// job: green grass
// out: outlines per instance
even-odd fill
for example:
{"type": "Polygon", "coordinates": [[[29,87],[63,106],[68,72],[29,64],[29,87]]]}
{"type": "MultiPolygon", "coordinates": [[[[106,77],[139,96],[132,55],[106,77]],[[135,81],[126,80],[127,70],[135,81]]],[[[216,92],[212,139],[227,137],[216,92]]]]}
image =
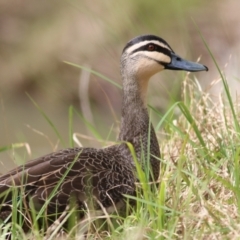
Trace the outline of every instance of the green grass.
{"type": "MultiPolygon", "coordinates": [[[[127,196],[128,199],[136,201],[136,207],[131,209],[129,214],[124,218],[116,213],[109,216],[106,212],[101,216],[87,212],[87,216],[79,227],[74,227],[74,216],[72,222],[73,231],[71,238],[79,233],[77,228],[89,228],[88,239],[225,239],[238,239],[240,235],[240,221],[239,217],[240,203],[240,170],[239,166],[240,146],[239,135],[240,131],[239,124],[239,111],[237,103],[232,99],[226,79],[221,75],[225,93],[219,96],[219,102],[213,102],[208,92],[202,91],[197,80],[192,80],[187,73],[182,86],[182,101],[176,103],[163,115],[153,108],[151,113],[160,119],[156,127],[157,133],[161,139],[160,144],[162,156],[159,160],[161,164],[161,169],[158,188],[147,182],[147,176],[137,164],[137,173],[141,183],[136,186],[139,190],[136,197],[127,196]],[[108,224],[103,224],[105,220],[108,224]],[[104,220],[99,221],[102,217],[104,220]]],[[[21,227],[23,219],[18,217],[23,203],[15,197],[13,202],[12,219],[12,239],[28,239],[23,233],[21,227]]],[[[35,239],[43,239],[43,235],[37,224],[37,219],[44,217],[45,205],[41,210],[33,213],[33,220],[31,236],[35,239]]],[[[72,148],[74,144],[72,137],[73,133],[72,119],[76,114],[74,109],[69,107],[69,133],[70,137],[69,144],[72,148]]],[[[83,116],[77,114],[99,141],[103,141],[95,128],[85,120],[83,116]]],[[[51,121],[39,107],[34,103],[47,122],[52,126],[54,132],[59,136],[61,136],[51,121]]],[[[1,240],[10,227],[10,224],[1,223],[1,240]]],[[[61,228],[60,224],[55,231],[51,232],[48,239],[54,239],[59,238],[56,232],[61,228]]],[[[13,147],[0,147],[0,151],[6,151],[13,147]]],[[[52,196],[64,179],[66,173],[54,190],[52,196]]],[[[133,156],[135,156],[134,149],[128,144],[133,156]]],[[[74,215],[73,210],[63,218],[74,215]]],[[[62,239],[70,239],[67,235],[62,239]]]]}

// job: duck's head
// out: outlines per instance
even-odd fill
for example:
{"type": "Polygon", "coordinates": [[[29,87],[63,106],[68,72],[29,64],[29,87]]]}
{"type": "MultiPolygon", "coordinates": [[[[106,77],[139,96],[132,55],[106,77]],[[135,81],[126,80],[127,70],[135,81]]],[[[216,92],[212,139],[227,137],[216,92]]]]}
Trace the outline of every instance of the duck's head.
{"type": "Polygon", "coordinates": [[[207,67],[201,64],[194,62],[188,61],[182,58],[175,53],[166,41],[159,37],[152,35],[143,35],[135,38],[128,42],[124,48],[122,53],[121,62],[121,70],[123,75],[133,76],[133,75],[139,79],[149,79],[153,75],[160,71],[165,69],[178,70],[182,70],[192,72],[204,71],[208,71],[207,67]]]}

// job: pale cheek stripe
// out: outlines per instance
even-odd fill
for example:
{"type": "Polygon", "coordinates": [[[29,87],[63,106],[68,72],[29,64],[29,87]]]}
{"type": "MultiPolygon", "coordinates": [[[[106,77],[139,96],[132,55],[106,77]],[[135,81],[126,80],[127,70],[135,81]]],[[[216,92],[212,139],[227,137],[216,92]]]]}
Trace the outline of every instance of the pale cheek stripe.
{"type": "Polygon", "coordinates": [[[171,58],[167,55],[159,52],[153,52],[141,51],[139,52],[135,52],[135,53],[131,55],[131,56],[135,57],[133,56],[141,55],[142,57],[146,57],[151,59],[154,60],[165,63],[169,63],[171,62],[171,58]]]}
{"type": "Polygon", "coordinates": [[[147,41],[143,41],[136,44],[128,48],[127,51],[128,54],[135,51],[137,49],[147,44],[148,44],[152,43],[164,48],[165,48],[172,52],[172,50],[166,45],[158,41],[154,40],[148,41],[150,40],[145,40],[147,41]]]}

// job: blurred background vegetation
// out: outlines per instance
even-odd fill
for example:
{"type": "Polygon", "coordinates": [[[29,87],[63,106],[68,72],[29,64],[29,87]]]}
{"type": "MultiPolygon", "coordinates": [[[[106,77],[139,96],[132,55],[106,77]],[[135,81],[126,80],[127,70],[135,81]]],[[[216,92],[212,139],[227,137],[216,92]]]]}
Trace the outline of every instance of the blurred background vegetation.
{"type": "MultiPolygon", "coordinates": [[[[90,104],[90,111],[81,113],[96,129],[103,139],[115,140],[120,118],[121,108],[121,89],[102,79],[92,74],[88,75],[80,69],[65,63],[65,61],[90,68],[106,76],[115,82],[121,84],[119,69],[119,61],[122,50],[127,41],[138,35],[149,33],[163,37],[179,55],[195,62],[201,56],[201,62],[208,66],[210,70],[207,74],[200,73],[196,74],[204,91],[208,90],[211,82],[219,79],[219,75],[199,35],[195,22],[213,53],[220,67],[227,76],[234,92],[238,88],[239,72],[240,19],[239,14],[240,2],[235,0],[221,1],[214,0],[210,1],[190,0],[175,1],[153,0],[131,0],[113,1],[103,0],[94,2],[86,0],[40,0],[9,1],[0,0],[0,149],[15,143],[28,143],[31,150],[31,155],[23,148],[0,152],[1,172],[5,172],[16,164],[42,155],[57,149],[70,146],[68,142],[68,110],[70,105],[74,106],[80,112],[90,104]],[[58,143],[58,138],[50,126],[30,99],[29,95],[34,100],[51,120],[61,135],[66,140],[66,144],[58,143]],[[89,79],[89,87],[84,86],[89,79]]],[[[166,71],[154,77],[155,81],[151,81],[149,92],[149,103],[157,109],[162,112],[181,96],[180,85],[185,73],[166,71]]],[[[75,132],[91,136],[83,120],[75,114],[73,120],[75,132]]],[[[100,143],[90,140],[82,139],[83,146],[91,146],[100,147],[100,143]]],[[[217,99],[222,87],[220,82],[210,91],[217,99]]]]}

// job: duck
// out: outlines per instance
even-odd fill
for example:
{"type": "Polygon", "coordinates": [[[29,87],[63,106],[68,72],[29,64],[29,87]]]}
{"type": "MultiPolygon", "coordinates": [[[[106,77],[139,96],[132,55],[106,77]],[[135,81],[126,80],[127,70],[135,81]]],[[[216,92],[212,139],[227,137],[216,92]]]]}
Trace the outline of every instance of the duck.
{"type": "Polygon", "coordinates": [[[122,52],[120,64],[120,69],[122,81],[122,106],[120,132],[116,144],[100,149],[85,147],[75,147],[54,152],[30,161],[8,172],[0,177],[0,219],[6,223],[11,221],[13,198],[17,201],[22,201],[21,212],[24,216],[24,229],[31,229],[32,219],[32,209],[38,213],[44,207],[44,215],[50,225],[68,209],[73,200],[80,218],[84,218],[84,211],[87,205],[98,211],[104,209],[108,214],[124,206],[126,199],[126,195],[135,196],[136,192],[136,184],[139,180],[136,171],[136,164],[140,166],[142,171],[148,176],[148,180],[157,184],[160,171],[160,148],[156,133],[149,117],[146,100],[148,85],[150,78],[157,73],[164,70],[180,70],[191,72],[208,71],[207,67],[199,63],[186,60],[176,54],[167,42],[158,36],[148,34],[135,37],[127,43],[122,52]],[[133,153],[130,146],[134,149],[133,153]]]}

